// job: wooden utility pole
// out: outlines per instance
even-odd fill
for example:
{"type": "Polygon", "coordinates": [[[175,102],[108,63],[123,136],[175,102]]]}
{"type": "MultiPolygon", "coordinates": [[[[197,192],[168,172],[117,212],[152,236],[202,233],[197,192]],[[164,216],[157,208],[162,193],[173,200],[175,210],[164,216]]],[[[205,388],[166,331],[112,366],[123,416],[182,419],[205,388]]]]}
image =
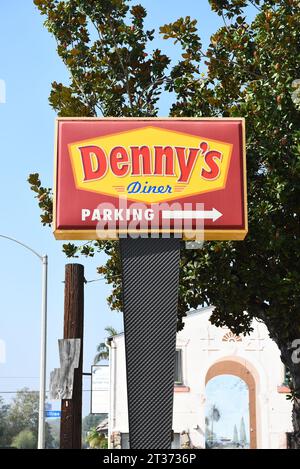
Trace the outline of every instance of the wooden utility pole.
{"type": "Polygon", "coordinates": [[[60,449],[80,449],[82,440],[82,372],[83,350],[83,329],[84,307],[84,267],[80,264],[67,264],[65,268],[65,288],[64,311],[64,339],[72,339],[76,338],[81,339],[81,350],[80,354],[79,367],[74,370],[73,399],[62,400],[61,428],[60,433],[60,449]]]}

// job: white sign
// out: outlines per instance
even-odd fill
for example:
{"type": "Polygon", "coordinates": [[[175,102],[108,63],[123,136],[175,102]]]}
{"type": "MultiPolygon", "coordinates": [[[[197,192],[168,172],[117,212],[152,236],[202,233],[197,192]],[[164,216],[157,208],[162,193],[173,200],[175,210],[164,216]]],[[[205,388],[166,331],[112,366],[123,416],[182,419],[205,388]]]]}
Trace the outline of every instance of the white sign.
{"type": "Polygon", "coordinates": [[[91,413],[94,414],[105,413],[109,413],[109,365],[93,365],[92,368],[91,398],[91,413]]]}

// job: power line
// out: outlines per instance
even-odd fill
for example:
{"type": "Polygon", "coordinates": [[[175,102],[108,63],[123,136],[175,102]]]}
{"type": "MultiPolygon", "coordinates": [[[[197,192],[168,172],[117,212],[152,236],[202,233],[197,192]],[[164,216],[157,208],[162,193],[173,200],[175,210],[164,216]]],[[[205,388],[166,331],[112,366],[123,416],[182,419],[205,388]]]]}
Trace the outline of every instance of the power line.
{"type": "Polygon", "coordinates": [[[0,391],[0,394],[16,394],[20,392],[23,394],[28,393],[28,394],[33,393],[39,393],[39,391],[37,390],[33,390],[27,391],[20,389],[16,391],[0,391]]]}
{"type": "Polygon", "coordinates": [[[86,283],[91,283],[101,281],[107,280],[104,278],[98,278],[100,279],[88,280],[87,279],[86,283]]]}
{"type": "MultiPolygon", "coordinates": [[[[105,278],[107,277],[95,279],[89,280],[85,280],[84,284],[92,283],[100,281],[112,281],[116,278],[120,278],[123,276],[121,275],[114,275],[113,278],[105,278]]],[[[64,279],[62,282],[63,283],[65,283],[64,279]]]]}
{"type": "Polygon", "coordinates": [[[0,379],[39,379],[39,377],[37,376],[0,376],[0,379]]]}
{"type": "MultiPolygon", "coordinates": [[[[0,394],[11,394],[24,393],[22,394],[29,393],[27,394],[34,393],[39,393],[39,391],[37,390],[30,390],[26,391],[21,389],[14,391],[0,391],[0,394]]],[[[105,390],[97,390],[85,389],[86,390],[82,390],[82,392],[102,392],[105,390]]],[[[46,392],[49,392],[51,390],[46,390],[46,392]]]]}

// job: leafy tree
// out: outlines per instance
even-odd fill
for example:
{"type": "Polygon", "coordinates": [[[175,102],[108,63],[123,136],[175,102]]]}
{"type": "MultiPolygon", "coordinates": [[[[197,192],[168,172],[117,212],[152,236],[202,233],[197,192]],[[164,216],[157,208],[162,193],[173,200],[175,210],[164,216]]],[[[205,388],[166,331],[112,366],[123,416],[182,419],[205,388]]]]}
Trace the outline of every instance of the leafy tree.
{"type": "MultiPolygon", "coordinates": [[[[207,68],[207,75],[201,86],[197,86],[198,74],[191,75],[184,60],[171,71],[177,99],[171,110],[172,115],[240,116],[246,117],[249,215],[249,234],[244,242],[218,242],[206,243],[201,251],[185,251],[182,255],[183,268],[181,274],[182,296],[188,308],[206,301],[216,307],[210,320],[217,326],[227,326],[237,334],[250,332],[253,318],[263,321],[268,328],[271,337],[277,344],[281,352],[281,358],[290,371],[293,389],[293,418],[295,443],[300,448],[300,364],[293,360],[294,340],[300,337],[299,236],[300,156],[299,105],[300,28],[300,6],[298,1],[289,0],[243,1],[211,1],[212,8],[223,17],[226,24],[212,36],[210,46],[204,55],[207,68]],[[250,3],[256,5],[257,15],[249,25],[246,19],[245,6],[250,3]],[[191,81],[187,96],[186,79],[191,81]]],[[[178,30],[177,22],[163,27],[164,37],[177,39],[185,50],[189,49],[192,41],[186,37],[189,30],[196,44],[198,33],[192,29],[190,21],[184,20],[185,27],[178,30]]],[[[198,65],[195,46],[188,61],[190,67],[198,65]]]]}
{"type": "Polygon", "coordinates": [[[83,419],[82,426],[83,431],[86,432],[90,431],[92,428],[96,428],[103,420],[107,418],[107,414],[88,414],[90,415],[86,415],[83,419]]]}
{"type": "MultiPolygon", "coordinates": [[[[35,391],[31,391],[27,388],[24,388],[18,391],[8,411],[7,418],[9,423],[8,427],[8,431],[12,438],[16,436],[19,436],[22,431],[30,431],[34,437],[34,447],[37,448],[38,426],[39,394],[35,391]]],[[[51,449],[53,440],[48,423],[46,422],[45,428],[46,434],[46,447],[51,449]]],[[[21,442],[24,435],[29,437],[24,434],[20,438],[21,442]]]]}
{"type": "MultiPolygon", "coordinates": [[[[141,6],[129,7],[128,0],[109,0],[102,2],[95,0],[34,0],[40,11],[46,18],[46,25],[57,41],[59,54],[70,72],[70,84],[53,83],[49,103],[62,116],[156,116],[158,111],[158,100],[162,91],[174,93],[175,101],[170,110],[170,116],[245,117],[247,125],[247,155],[249,215],[249,234],[244,242],[208,242],[200,251],[182,250],[181,262],[178,316],[178,329],[183,327],[182,319],[188,310],[203,304],[212,304],[216,307],[210,320],[217,326],[228,326],[235,334],[250,333],[253,318],[263,321],[280,350],[283,363],[291,371],[294,435],[294,445],[300,448],[300,364],[293,361],[294,341],[300,337],[300,297],[299,267],[300,131],[299,127],[300,89],[299,75],[300,63],[300,6],[298,0],[209,0],[212,9],[224,19],[224,26],[213,34],[208,49],[203,51],[196,21],[187,17],[161,27],[160,31],[164,38],[173,40],[182,47],[182,59],[169,70],[170,59],[157,50],[148,55],[149,45],[154,36],[154,31],[144,31],[145,9],[141,6]],[[247,8],[250,4],[258,13],[251,22],[247,21],[247,8]]],[[[80,248],[71,243],[63,245],[66,255],[72,257],[81,252],[87,256],[93,256],[96,250],[103,250],[108,256],[108,262],[98,270],[114,288],[108,300],[112,308],[121,310],[121,270],[117,242],[93,242],[80,248]]],[[[37,196],[42,213],[42,223],[49,224],[52,220],[52,189],[43,187],[37,173],[29,176],[29,181],[37,196]]]]}
{"type": "MultiPolygon", "coordinates": [[[[104,360],[108,360],[109,356],[109,351],[108,347],[105,342],[101,342],[97,347],[97,353],[94,358],[94,364],[97,364],[99,361],[104,360]]],[[[108,337],[111,337],[116,335],[119,333],[111,326],[107,326],[104,330],[108,333],[108,337]]]]}
{"type": "Polygon", "coordinates": [[[60,418],[54,419],[56,418],[52,418],[47,421],[47,425],[49,426],[49,431],[51,432],[52,440],[51,448],[55,449],[59,449],[60,447],[60,422],[61,424],[60,418]]]}
{"type": "Polygon", "coordinates": [[[4,447],[9,446],[10,441],[9,439],[8,430],[8,422],[7,418],[9,407],[8,405],[4,404],[4,400],[0,396],[0,447],[4,447]]]}
{"type": "Polygon", "coordinates": [[[93,432],[103,420],[107,419],[107,414],[89,414],[83,418],[82,427],[82,446],[85,447],[89,444],[88,441],[88,436],[92,430],[93,432]]]}
{"type": "Polygon", "coordinates": [[[30,430],[24,429],[17,435],[13,438],[12,442],[12,446],[19,449],[32,449],[36,448],[36,437],[32,431],[30,430]]]}
{"type": "Polygon", "coordinates": [[[87,441],[91,449],[106,449],[108,446],[107,438],[102,434],[99,434],[95,428],[94,428],[88,433],[87,437],[87,441]]]}

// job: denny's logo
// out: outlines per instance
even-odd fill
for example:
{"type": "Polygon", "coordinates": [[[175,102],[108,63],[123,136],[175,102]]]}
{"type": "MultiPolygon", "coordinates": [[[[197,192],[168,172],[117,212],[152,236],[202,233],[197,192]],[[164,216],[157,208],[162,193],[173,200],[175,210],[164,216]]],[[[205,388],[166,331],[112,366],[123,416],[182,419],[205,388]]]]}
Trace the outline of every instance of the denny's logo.
{"type": "Polygon", "coordinates": [[[132,200],[149,204],[177,199],[224,188],[226,183],[232,149],[232,144],[150,126],[138,129],[104,136],[69,144],[69,151],[76,185],[78,189],[100,193],[116,197],[122,195],[132,200]]]}

